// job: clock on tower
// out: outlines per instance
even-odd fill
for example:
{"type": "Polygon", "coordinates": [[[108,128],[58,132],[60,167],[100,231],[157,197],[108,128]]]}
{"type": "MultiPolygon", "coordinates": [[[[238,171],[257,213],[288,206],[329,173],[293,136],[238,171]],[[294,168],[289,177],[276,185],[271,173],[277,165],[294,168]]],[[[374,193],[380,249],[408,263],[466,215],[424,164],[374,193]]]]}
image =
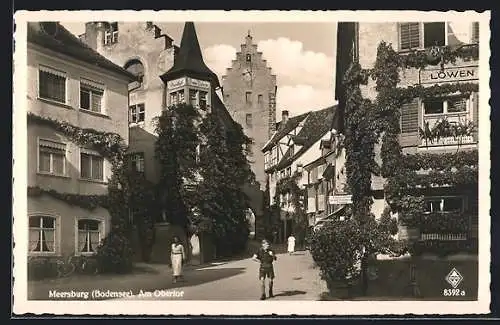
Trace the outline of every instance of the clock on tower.
{"type": "Polygon", "coordinates": [[[245,80],[248,82],[252,83],[254,79],[254,77],[253,72],[251,68],[245,68],[242,74],[245,80]]]}

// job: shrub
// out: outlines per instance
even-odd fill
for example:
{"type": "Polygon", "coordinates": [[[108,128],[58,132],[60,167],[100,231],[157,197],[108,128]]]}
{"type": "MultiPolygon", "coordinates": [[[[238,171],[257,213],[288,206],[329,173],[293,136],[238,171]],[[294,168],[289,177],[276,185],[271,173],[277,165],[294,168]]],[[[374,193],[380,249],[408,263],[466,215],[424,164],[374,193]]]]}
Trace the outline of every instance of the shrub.
{"type": "Polygon", "coordinates": [[[350,219],[342,221],[337,220],[327,223],[322,227],[313,233],[310,238],[310,250],[315,263],[320,269],[322,279],[326,281],[329,286],[334,282],[342,282],[347,284],[352,279],[358,277],[360,271],[358,266],[362,249],[362,239],[360,235],[359,227],[354,220],[350,219]]]}
{"type": "Polygon", "coordinates": [[[127,273],[132,270],[133,262],[133,255],[134,253],[129,240],[124,231],[112,229],[98,248],[96,256],[98,267],[100,273],[127,273]]]}
{"type": "Polygon", "coordinates": [[[40,257],[35,258],[30,258],[27,265],[28,271],[28,280],[40,280],[48,278],[53,278],[57,276],[57,265],[55,260],[48,258],[40,257]]]}

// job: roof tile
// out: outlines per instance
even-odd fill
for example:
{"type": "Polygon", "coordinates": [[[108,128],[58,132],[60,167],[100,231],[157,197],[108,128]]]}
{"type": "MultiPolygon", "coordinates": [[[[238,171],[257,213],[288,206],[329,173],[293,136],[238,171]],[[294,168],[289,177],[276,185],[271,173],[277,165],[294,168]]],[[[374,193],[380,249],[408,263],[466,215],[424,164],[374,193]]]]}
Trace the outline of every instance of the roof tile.
{"type": "Polygon", "coordinates": [[[122,75],[126,77],[131,81],[136,81],[137,79],[134,75],[109,60],[88,46],[57,22],[28,22],[28,26],[27,41],[42,46],[56,52],[64,54],[76,59],[122,75]],[[44,31],[44,29],[49,28],[54,31],[54,35],[44,31]]]}

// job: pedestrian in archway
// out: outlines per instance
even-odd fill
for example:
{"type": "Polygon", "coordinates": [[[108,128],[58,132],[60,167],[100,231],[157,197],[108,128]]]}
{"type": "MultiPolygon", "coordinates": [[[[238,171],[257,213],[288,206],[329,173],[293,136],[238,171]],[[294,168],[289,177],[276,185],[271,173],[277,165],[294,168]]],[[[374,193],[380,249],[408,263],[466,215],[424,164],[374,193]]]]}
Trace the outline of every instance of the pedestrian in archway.
{"type": "Polygon", "coordinates": [[[295,246],[296,240],[292,233],[290,235],[287,240],[288,244],[288,248],[287,250],[290,256],[291,255],[295,252],[295,246]]]}
{"type": "Polygon", "coordinates": [[[273,282],[275,275],[274,273],[273,262],[277,260],[277,258],[275,254],[271,248],[267,240],[262,240],[261,247],[257,253],[253,255],[253,260],[260,262],[259,275],[259,279],[261,282],[261,295],[260,300],[266,300],[265,279],[268,278],[269,296],[270,298],[274,297],[273,292],[273,282]]]}
{"type": "Polygon", "coordinates": [[[173,236],[173,242],[171,248],[171,260],[173,276],[173,282],[175,283],[183,277],[182,272],[183,263],[186,259],[185,249],[181,243],[178,236],[173,236]]]}

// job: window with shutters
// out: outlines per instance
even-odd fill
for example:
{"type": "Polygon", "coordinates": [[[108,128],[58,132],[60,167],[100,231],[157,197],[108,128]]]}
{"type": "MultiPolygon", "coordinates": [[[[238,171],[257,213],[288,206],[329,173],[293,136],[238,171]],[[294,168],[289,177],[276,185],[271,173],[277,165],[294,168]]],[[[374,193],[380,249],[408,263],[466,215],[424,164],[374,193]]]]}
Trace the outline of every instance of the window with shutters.
{"type": "Polygon", "coordinates": [[[479,43],[479,22],[473,22],[472,25],[472,32],[471,43],[475,43],[475,44],[479,43]]]}
{"type": "Polygon", "coordinates": [[[96,153],[90,150],[86,149],[81,149],[80,158],[80,178],[84,180],[100,181],[104,181],[104,161],[103,157],[96,153]]]}
{"type": "Polygon", "coordinates": [[[445,46],[447,43],[447,39],[446,22],[426,22],[424,23],[413,22],[409,23],[399,23],[399,50],[407,50],[432,47],[433,46],[445,46]]]}
{"type": "Polygon", "coordinates": [[[415,100],[410,103],[403,105],[401,109],[401,133],[405,134],[406,133],[411,133],[418,132],[418,102],[419,101],[415,100]]]}
{"type": "Polygon", "coordinates": [[[400,50],[407,50],[421,47],[420,46],[420,23],[399,23],[400,41],[400,50]]]}
{"type": "Polygon", "coordinates": [[[66,172],[66,144],[55,141],[43,139],[39,139],[39,143],[38,168],[39,173],[64,176],[66,172]]]}
{"type": "Polygon", "coordinates": [[[59,71],[48,67],[40,66],[39,69],[39,78],[38,83],[39,96],[40,98],[49,100],[64,104],[66,103],[66,81],[67,77],[65,72],[59,71]]]}
{"type": "Polygon", "coordinates": [[[104,92],[104,86],[94,82],[81,79],[80,84],[80,107],[81,109],[99,113],[102,113],[102,104],[104,92]]]}

